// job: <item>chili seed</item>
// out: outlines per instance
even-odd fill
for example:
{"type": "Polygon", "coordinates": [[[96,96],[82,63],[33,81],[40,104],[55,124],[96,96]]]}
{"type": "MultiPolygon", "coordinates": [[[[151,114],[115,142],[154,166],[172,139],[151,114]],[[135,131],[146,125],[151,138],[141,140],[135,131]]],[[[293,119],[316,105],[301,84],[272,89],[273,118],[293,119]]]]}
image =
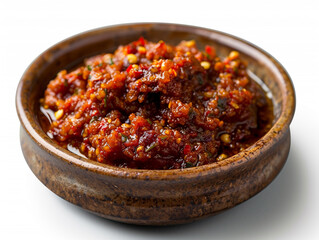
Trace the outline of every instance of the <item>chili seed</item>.
{"type": "Polygon", "coordinates": [[[58,120],[62,118],[64,114],[64,110],[63,109],[59,109],[59,110],[55,112],[55,118],[58,120]]]}
{"type": "Polygon", "coordinates": [[[227,155],[223,153],[224,154],[220,154],[217,158],[216,160],[218,161],[218,162],[223,160],[227,158],[228,156],[227,155]]]}
{"type": "Polygon", "coordinates": [[[221,138],[221,139],[224,143],[229,144],[231,142],[231,138],[229,134],[222,134],[220,138],[221,138]]]}
{"type": "Polygon", "coordinates": [[[208,70],[210,68],[211,64],[209,62],[205,61],[204,61],[200,63],[202,67],[206,70],[208,70]]]}
{"type": "Polygon", "coordinates": [[[137,55],[132,54],[128,54],[127,57],[129,63],[132,64],[133,64],[137,63],[137,59],[138,60],[136,56],[137,55]]]}

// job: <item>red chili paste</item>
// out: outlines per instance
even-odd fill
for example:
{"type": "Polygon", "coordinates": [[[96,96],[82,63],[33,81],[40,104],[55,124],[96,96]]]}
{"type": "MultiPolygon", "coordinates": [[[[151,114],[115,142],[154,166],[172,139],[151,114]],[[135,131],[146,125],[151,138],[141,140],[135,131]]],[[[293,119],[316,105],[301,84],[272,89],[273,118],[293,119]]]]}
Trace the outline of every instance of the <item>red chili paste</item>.
{"type": "Polygon", "coordinates": [[[241,151],[256,141],[269,130],[273,118],[271,102],[258,84],[249,78],[245,64],[240,58],[238,52],[232,51],[226,58],[222,59],[216,56],[214,47],[207,45],[204,51],[197,49],[195,41],[183,41],[175,47],[162,41],[154,43],[142,38],[125,46],[121,46],[113,53],[98,55],[85,60],[83,65],[70,72],[63,70],[48,85],[42,100],[42,111],[55,111],[52,121],[48,125],[45,118],[41,117],[42,126],[48,134],[64,147],[70,146],[89,158],[99,162],[122,167],[145,169],[174,169],[198,166],[220,161],[241,151]]]}

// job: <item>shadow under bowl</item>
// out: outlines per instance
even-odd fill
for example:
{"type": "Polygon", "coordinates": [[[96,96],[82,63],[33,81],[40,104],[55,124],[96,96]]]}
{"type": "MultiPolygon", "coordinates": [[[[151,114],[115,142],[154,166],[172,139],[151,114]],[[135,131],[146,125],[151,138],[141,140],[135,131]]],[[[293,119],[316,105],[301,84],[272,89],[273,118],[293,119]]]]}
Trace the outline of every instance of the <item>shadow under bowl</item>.
{"type": "Polygon", "coordinates": [[[295,95],[292,82],[284,68],[268,53],[246,41],[224,33],[198,27],[174,24],[150,23],[138,23],[106,27],[82,33],[67,39],[53,46],[37,57],[24,73],[18,86],[16,96],[16,106],[21,125],[20,137],[23,154],[30,168],[40,181],[52,191],[64,199],[102,217],[126,223],[152,225],[168,225],[188,222],[221,212],[234,206],[252,197],[268,185],[281,170],[286,161],[290,146],[290,133],[289,126],[294,114],[295,104],[295,95]],[[70,69],[82,62],[84,58],[103,52],[113,52],[120,44],[126,44],[139,38],[141,35],[151,41],[163,40],[171,44],[176,44],[183,40],[195,39],[198,47],[203,49],[206,44],[215,45],[218,55],[225,56],[232,50],[239,51],[243,59],[248,62],[248,68],[265,83],[270,90],[274,106],[275,122],[269,132],[253,145],[238,154],[220,162],[186,169],[170,170],[142,170],[113,167],[83,158],[62,148],[45,134],[40,125],[38,117],[39,101],[49,81],[62,69],[70,69]]]}

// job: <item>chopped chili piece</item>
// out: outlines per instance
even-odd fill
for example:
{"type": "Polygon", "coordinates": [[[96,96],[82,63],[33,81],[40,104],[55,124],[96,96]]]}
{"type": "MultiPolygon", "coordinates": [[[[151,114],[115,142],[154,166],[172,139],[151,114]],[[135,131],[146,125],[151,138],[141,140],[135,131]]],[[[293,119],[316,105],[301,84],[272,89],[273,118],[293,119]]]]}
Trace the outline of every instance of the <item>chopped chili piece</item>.
{"type": "Polygon", "coordinates": [[[128,65],[130,66],[126,69],[126,71],[128,74],[132,68],[132,65],[128,65]]]}
{"type": "Polygon", "coordinates": [[[206,45],[205,47],[205,51],[207,54],[209,58],[211,58],[215,57],[215,48],[211,47],[213,46],[206,45]]]}
{"type": "Polygon", "coordinates": [[[140,45],[144,46],[145,44],[145,39],[142,37],[140,37],[138,41],[140,44],[140,45]]]}
{"type": "Polygon", "coordinates": [[[186,144],[184,148],[184,152],[183,150],[184,154],[185,155],[186,155],[191,152],[191,146],[188,144],[186,144]]]}

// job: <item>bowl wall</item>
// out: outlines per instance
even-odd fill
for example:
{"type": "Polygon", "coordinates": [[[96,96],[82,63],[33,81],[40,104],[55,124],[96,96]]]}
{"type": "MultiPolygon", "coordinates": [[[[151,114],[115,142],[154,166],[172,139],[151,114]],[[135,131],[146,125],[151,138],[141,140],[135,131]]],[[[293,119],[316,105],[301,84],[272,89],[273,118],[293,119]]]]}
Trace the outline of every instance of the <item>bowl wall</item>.
{"type": "Polygon", "coordinates": [[[63,198],[85,209],[109,219],[136,224],[163,225],[187,222],[217,213],[241,203],[256,194],[269,184],[283,167],[289,153],[290,141],[289,125],[293,116],[295,104],[294,90],[289,76],[279,63],[267,53],[252,44],[230,35],[212,30],[189,26],[172,24],[147,23],[143,24],[120,25],[98,29],[80,34],[65,40],[52,47],[39,56],[29,67],[24,74],[18,87],[16,101],[18,114],[21,122],[21,145],[26,161],[36,176],[51,190],[63,198]],[[39,101],[49,81],[62,69],[71,69],[81,62],[84,58],[104,52],[113,52],[120,44],[126,44],[139,38],[141,36],[152,41],[163,40],[171,44],[176,44],[183,40],[196,40],[198,47],[203,49],[206,44],[215,45],[218,55],[225,56],[232,50],[237,50],[248,63],[248,68],[266,84],[273,97],[275,120],[274,126],[263,138],[246,150],[221,162],[183,170],[146,170],[124,169],[108,166],[80,157],[61,148],[44,133],[39,123],[38,117],[39,101]]]}

